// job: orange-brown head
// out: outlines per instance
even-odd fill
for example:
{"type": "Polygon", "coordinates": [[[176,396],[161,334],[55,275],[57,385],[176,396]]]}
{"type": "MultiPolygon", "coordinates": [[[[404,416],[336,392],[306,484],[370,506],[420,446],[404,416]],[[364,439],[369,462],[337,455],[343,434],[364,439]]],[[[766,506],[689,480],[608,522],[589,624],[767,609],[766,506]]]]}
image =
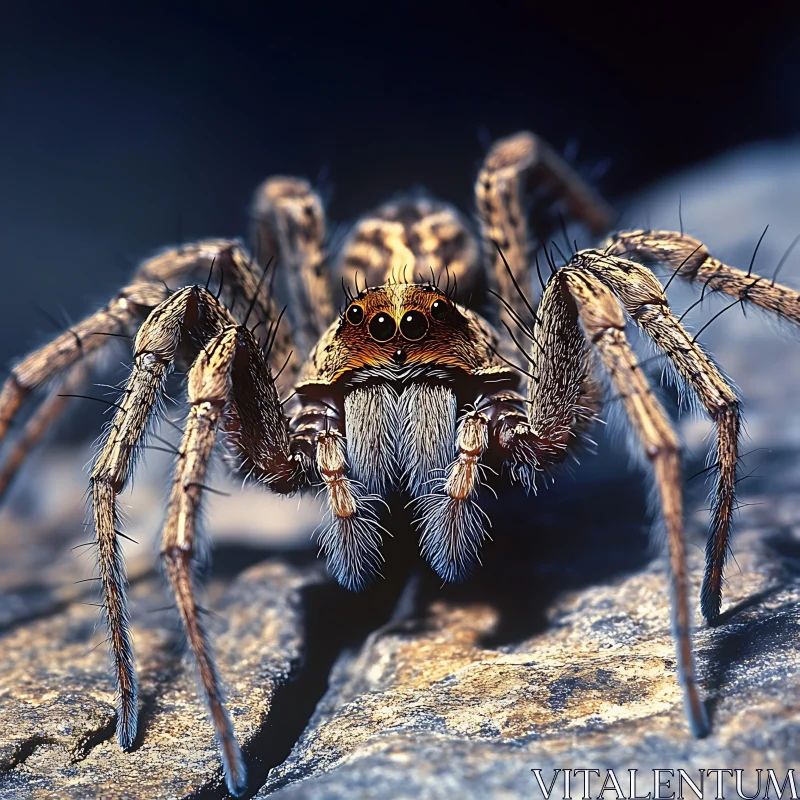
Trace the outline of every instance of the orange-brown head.
{"type": "Polygon", "coordinates": [[[391,374],[409,374],[409,368],[427,366],[479,375],[496,372],[513,373],[495,354],[500,346],[498,335],[485,320],[477,314],[453,302],[444,292],[433,285],[390,283],[361,291],[346,307],[340,319],[327,330],[309,357],[298,386],[313,384],[331,384],[353,371],[368,368],[391,374]]]}

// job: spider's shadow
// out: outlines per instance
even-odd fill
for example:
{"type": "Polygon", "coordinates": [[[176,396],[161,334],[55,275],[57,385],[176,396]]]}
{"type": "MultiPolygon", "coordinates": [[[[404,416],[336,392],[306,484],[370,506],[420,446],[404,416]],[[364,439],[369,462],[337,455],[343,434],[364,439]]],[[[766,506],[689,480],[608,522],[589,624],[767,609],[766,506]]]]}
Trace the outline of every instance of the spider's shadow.
{"type": "Polygon", "coordinates": [[[527,639],[547,628],[547,610],[558,593],[600,583],[644,568],[654,556],[648,533],[650,525],[645,495],[638,477],[623,473],[590,483],[562,479],[556,486],[542,491],[535,497],[517,491],[500,492],[498,500],[483,504],[492,521],[492,540],[486,542],[481,555],[482,563],[465,583],[441,588],[442,597],[464,602],[488,602],[499,612],[498,626],[481,642],[488,647],[497,647],[527,639]]]}
{"type": "Polygon", "coordinates": [[[540,485],[537,496],[512,488],[500,488],[498,498],[483,490],[479,503],[491,520],[490,537],[484,541],[480,554],[481,561],[462,584],[445,584],[419,556],[418,537],[411,522],[412,513],[402,511],[402,503],[396,503],[387,524],[394,536],[383,541],[387,576],[415,575],[414,591],[404,593],[404,608],[395,610],[394,618],[407,630],[425,627],[428,605],[438,598],[460,604],[475,602],[488,603],[498,611],[499,622],[492,634],[483,640],[484,646],[495,647],[527,639],[547,627],[546,611],[558,593],[596,584],[642,569],[655,555],[650,543],[645,483],[638,474],[626,470],[626,459],[612,453],[598,454],[595,468],[575,480],[564,474],[550,489],[540,485]]]}

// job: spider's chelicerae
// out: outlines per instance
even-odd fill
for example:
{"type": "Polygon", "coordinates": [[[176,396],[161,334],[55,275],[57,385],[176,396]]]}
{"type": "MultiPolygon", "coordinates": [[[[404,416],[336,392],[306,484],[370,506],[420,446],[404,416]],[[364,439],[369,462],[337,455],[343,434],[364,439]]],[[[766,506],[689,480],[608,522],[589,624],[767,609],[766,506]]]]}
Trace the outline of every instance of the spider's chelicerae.
{"type": "Polygon", "coordinates": [[[135,336],[133,367],[91,472],[91,494],[104,610],[117,695],[117,738],[123,749],[132,746],[137,730],[137,685],[129,628],[117,501],[157,411],[166,378],[175,364],[187,366],[188,413],[162,536],[161,553],[199,672],[231,792],[243,792],[247,779],[197,605],[193,567],[203,555],[197,528],[207,466],[218,437],[226,438],[251,476],[276,493],[287,494],[322,486],[329,514],[319,538],[332,572],[343,585],[356,589],[376,573],[380,562],[382,499],[397,489],[411,496],[422,552],[443,579],[460,580],[477,557],[488,524],[478,502],[479,489],[491,470],[533,489],[538,474],[564,461],[597,418],[606,382],[620,399],[637,440],[652,466],[667,540],[679,672],[690,728],[699,737],[709,729],[693,665],[682,522],[681,471],[678,439],[625,338],[626,314],[649,336],[717,425],[715,489],[701,605],[707,621],[718,617],[735,491],[741,410],[731,385],[671,312],[664,289],[650,268],[723,292],[796,322],[800,319],[800,294],[755,275],[727,266],[710,255],[704,244],[677,232],[640,230],[613,235],[597,248],[578,251],[545,284],[537,309],[524,298],[532,291],[531,253],[550,233],[556,208],[600,234],[609,226],[610,211],[543,142],[527,132],[497,142],[486,156],[475,185],[482,248],[464,218],[450,206],[417,194],[389,203],[356,223],[334,264],[324,251],[325,225],[322,204],[308,183],[296,178],[269,178],[255,194],[252,259],[237,241],[207,240],[172,249],[142,263],[131,282],[110,303],[19,363],[0,392],[0,441],[23,403],[43,385],[56,383],[14,442],[0,476],[0,492],[113,336],[135,336]],[[336,315],[332,288],[340,277],[350,289],[341,316],[336,315]]]}

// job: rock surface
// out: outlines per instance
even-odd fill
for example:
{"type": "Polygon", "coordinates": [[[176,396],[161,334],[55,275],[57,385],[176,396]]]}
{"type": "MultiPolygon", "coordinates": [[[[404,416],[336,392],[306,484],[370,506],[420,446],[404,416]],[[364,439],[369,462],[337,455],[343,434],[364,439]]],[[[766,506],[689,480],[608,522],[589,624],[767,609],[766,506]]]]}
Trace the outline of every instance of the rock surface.
{"type": "MultiPolygon", "coordinates": [[[[523,641],[502,647],[486,646],[501,616],[493,604],[434,600],[421,620],[406,629],[402,623],[371,640],[356,657],[340,660],[326,697],[291,757],[271,774],[259,797],[269,796],[277,787],[279,797],[538,797],[532,768],[542,768],[547,779],[555,768],[615,768],[623,775],[630,769],[735,767],[789,769],[800,747],[800,622],[796,611],[800,596],[800,502],[783,498],[767,511],[744,513],[735,553],[742,573],[732,568],[723,624],[716,629],[698,628],[695,639],[701,685],[712,713],[713,735],[698,743],[687,730],[675,668],[675,652],[668,622],[664,569],[654,565],[627,578],[563,594],[549,607],[547,630],[523,641]],[[776,514],[794,524],[791,532],[776,524],[776,514]]],[[[695,576],[702,574],[700,553],[691,560],[695,576]]]]}
{"type": "MultiPolygon", "coordinates": [[[[181,657],[184,649],[168,591],[155,572],[155,548],[150,543],[157,528],[162,491],[152,476],[138,483],[126,531],[140,543],[126,542],[131,608],[141,696],[140,735],[134,751],[124,754],[116,744],[114,700],[102,627],[98,630],[97,587],[92,581],[94,552],[82,546],[83,455],[50,455],[44,468],[38,471],[36,489],[50,499],[32,515],[19,512],[26,498],[12,498],[18,514],[4,513],[0,529],[0,798],[171,798],[225,796],[218,753],[189,659],[181,657]]],[[[312,554],[293,566],[287,559],[263,560],[271,551],[226,550],[224,534],[216,570],[206,590],[213,615],[207,623],[214,637],[218,666],[227,686],[230,711],[257,787],[269,767],[282,759],[314,705],[297,696],[306,648],[306,604],[316,592],[338,592],[312,554]],[[287,727],[284,732],[269,727],[274,717],[287,727]],[[302,707],[300,723],[287,703],[302,707]]],[[[277,512],[275,500],[262,493],[249,497],[253,509],[266,502],[261,519],[279,543],[291,536],[292,520],[277,525],[267,520],[277,512]]],[[[309,509],[300,509],[294,522],[306,526],[309,509]]],[[[220,509],[212,507],[210,518],[218,517],[220,509]]]]}
{"type": "MultiPolygon", "coordinates": [[[[798,340],[734,309],[716,321],[701,337],[742,390],[749,424],[746,467],[763,477],[743,481],[741,510],[720,626],[695,630],[700,681],[711,712],[713,733],[700,743],[690,739],[676,679],[663,563],[647,547],[648,518],[640,479],[624,471],[625,456],[608,441],[577,471],[534,499],[504,494],[483,504],[495,523],[481,569],[463,586],[441,587],[428,570],[415,565],[403,595],[405,571],[357,597],[331,584],[307,543],[315,523],[314,504],[280,503],[257,491],[214,500],[207,519],[217,550],[207,601],[221,671],[258,797],[538,797],[533,768],[541,768],[547,783],[556,768],[632,769],[721,767],[786,769],[800,748],[800,634],[796,610],[800,597],[800,418],[796,412],[800,383],[798,340]]],[[[180,643],[168,593],[153,569],[156,549],[151,543],[162,513],[163,482],[139,478],[129,502],[128,532],[142,544],[126,546],[143,705],[141,737],[133,753],[123,754],[113,740],[113,697],[97,614],[94,584],[75,582],[92,576],[92,550],[80,546],[86,452],[59,457],[50,451],[30,468],[0,520],[0,798],[217,798],[226,796],[213,737],[180,643]]],[[[685,227],[729,263],[746,266],[765,223],[771,223],[755,267],[769,274],[798,230],[800,149],[751,148],[674,179],[634,205],[642,212],[624,225],[676,228],[679,195],[685,227]]],[[[687,485],[687,529],[695,598],[699,589],[706,514],[702,478],[687,485]]],[[[703,468],[709,425],[689,418],[681,425],[688,452],[687,475],[703,468]]],[[[716,297],[686,319],[696,331],[722,305],[716,297]]],[[[697,296],[692,290],[672,285],[673,307],[682,312],[697,296]]],[[[800,250],[783,268],[781,280],[800,286],[800,250]]],[[[416,548],[411,536],[398,536],[386,544],[391,556],[416,548]]]]}
{"type": "MultiPolygon", "coordinates": [[[[65,797],[184,797],[204,789],[222,793],[219,757],[191,669],[181,669],[175,657],[174,634],[161,624],[137,625],[136,634],[143,713],[140,725],[140,745],[131,753],[122,753],[114,739],[114,707],[104,647],[88,649],[97,617],[95,608],[75,603],[67,609],[9,632],[4,638],[1,667],[6,689],[0,692],[0,781],[3,797],[36,798],[65,797]]],[[[267,562],[242,573],[215,606],[218,662],[228,687],[229,709],[242,744],[252,747],[265,725],[266,718],[280,688],[296,673],[303,649],[302,591],[322,579],[321,569],[297,570],[280,563],[267,562]]],[[[131,593],[134,618],[140,618],[161,594],[154,580],[137,581],[131,593]]]]}

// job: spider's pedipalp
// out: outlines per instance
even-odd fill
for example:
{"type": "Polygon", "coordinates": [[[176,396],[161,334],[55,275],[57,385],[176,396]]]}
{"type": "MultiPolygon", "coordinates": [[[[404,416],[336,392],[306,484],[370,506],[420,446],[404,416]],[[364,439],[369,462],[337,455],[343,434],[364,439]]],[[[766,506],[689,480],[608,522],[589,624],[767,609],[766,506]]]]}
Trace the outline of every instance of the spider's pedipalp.
{"type": "Polygon", "coordinates": [[[318,538],[320,549],[326,554],[329,569],[340,583],[348,589],[359,590],[380,572],[381,556],[380,550],[383,528],[380,524],[376,507],[379,498],[368,494],[362,484],[348,478],[345,440],[336,429],[329,429],[316,437],[316,457],[317,469],[321,477],[326,497],[329,519],[328,523],[321,531],[318,538]]]}
{"type": "Polygon", "coordinates": [[[678,672],[683,690],[685,707],[692,731],[698,738],[708,734],[708,718],[697,688],[691,640],[691,619],[688,601],[688,581],[683,526],[680,457],[678,440],[636,359],[625,336],[625,320],[620,305],[608,287],[593,275],[573,268],[566,268],[558,273],[556,279],[568,292],[576,307],[584,334],[594,345],[614,387],[620,396],[631,424],[652,466],[667,534],[674,634],[677,642],[678,672]]]}
{"type": "Polygon", "coordinates": [[[485,398],[480,407],[488,419],[490,456],[501,463],[507,471],[512,483],[520,483],[527,493],[536,492],[536,477],[545,467],[562,462],[567,452],[567,447],[559,441],[551,441],[538,434],[531,424],[526,400],[517,393],[510,391],[500,391],[485,398]]]}
{"type": "Polygon", "coordinates": [[[488,445],[489,432],[488,419],[483,413],[474,410],[464,415],[459,424],[456,438],[457,456],[442,476],[434,479],[434,490],[418,497],[413,507],[417,514],[416,523],[420,533],[421,552],[441,578],[447,581],[457,581],[465,578],[474,562],[479,560],[479,548],[486,535],[487,517],[476,502],[481,482],[480,461],[488,445]]]}

